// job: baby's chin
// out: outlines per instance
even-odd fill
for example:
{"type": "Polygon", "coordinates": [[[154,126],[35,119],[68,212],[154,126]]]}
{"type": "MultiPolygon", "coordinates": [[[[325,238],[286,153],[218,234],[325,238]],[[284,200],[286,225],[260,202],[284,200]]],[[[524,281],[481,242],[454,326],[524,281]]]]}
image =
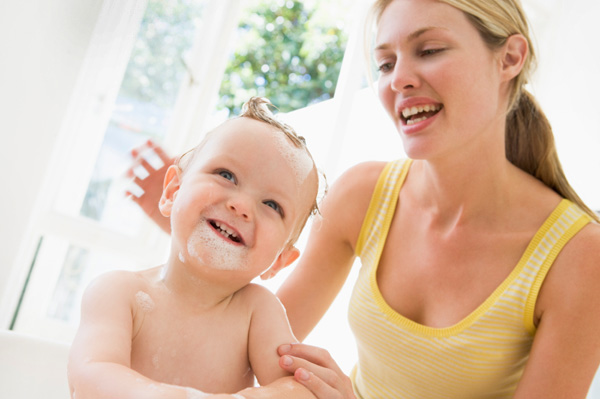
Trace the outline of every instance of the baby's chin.
{"type": "Polygon", "coordinates": [[[219,270],[243,270],[247,268],[247,247],[233,241],[216,232],[203,218],[194,229],[187,242],[187,247],[188,259],[180,252],[180,259],[184,264],[188,260],[200,263],[208,267],[219,270]]]}

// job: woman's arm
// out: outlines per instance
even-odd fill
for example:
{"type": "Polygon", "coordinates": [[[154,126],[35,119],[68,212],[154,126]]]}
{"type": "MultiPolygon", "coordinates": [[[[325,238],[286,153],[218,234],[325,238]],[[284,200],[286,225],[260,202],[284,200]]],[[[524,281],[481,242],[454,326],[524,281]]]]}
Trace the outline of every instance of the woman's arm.
{"type": "MultiPolygon", "coordinates": [[[[302,341],[322,317],[344,284],[355,258],[356,243],[377,181],[385,163],[379,162],[371,162],[357,165],[346,172],[335,182],[321,206],[321,216],[313,224],[306,249],[294,271],[287,279],[277,293],[287,310],[288,317],[294,333],[302,341]]],[[[294,374],[294,379],[308,389],[317,399],[354,399],[352,384],[326,350],[312,346],[301,344],[290,344],[280,346],[278,351],[281,356],[279,364],[285,370],[294,374]]]]}
{"type": "Polygon", "coordinates": [[[591,223],[581,231],[564,247],[547,276],[540,292],[536,306],[536,316],[539,322],[529,360],[515,395],[519,399],[553,398],[584,399],[600,363],[600,226],[591,223]]]}
{"type": "Polygon", "coordinates": [[[285,307],[295,336],[301,341],[305,338],[325,313],[341,289],[349,273],[355,258],[355,245],[378,177],[386,163],[371,162],[358,165],[345,172],[333,185],[320,207],[321,215],[314,220],[306,248],[294,270],[278,290],[277,295],[285,307]]]}

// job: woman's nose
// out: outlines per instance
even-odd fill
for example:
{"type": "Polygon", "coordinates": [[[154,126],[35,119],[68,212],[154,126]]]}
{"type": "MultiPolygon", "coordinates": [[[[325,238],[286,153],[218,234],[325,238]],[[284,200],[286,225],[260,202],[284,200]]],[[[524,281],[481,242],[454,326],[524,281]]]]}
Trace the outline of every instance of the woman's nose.
{"type": "Polygon", "coordinates": [[[409,60],[398,59],[395,64],[392,73],[391,86],[394,91],[400,92],[408,90],[415,88],[419,85],[419,79],[417,75],[413,65],[409,60]]]}

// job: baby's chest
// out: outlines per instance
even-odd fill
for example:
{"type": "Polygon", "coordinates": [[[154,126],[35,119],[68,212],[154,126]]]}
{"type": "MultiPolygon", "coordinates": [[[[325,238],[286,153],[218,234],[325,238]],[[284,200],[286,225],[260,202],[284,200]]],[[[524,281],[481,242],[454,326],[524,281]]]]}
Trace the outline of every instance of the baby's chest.
{"type": "Polygon", "coordinates": [[[162,319],[150,317],[146,319],[132,343],[132,351],[131,356],[132,368],[144,375],[155,380],[176,385],[190,386],[205,392],[233,392],[253,384],[253,376],[248,359],[248,324],[243,320],[225,317],[217,318],[192,318],[171,320],[167,317],[162,319]]]}

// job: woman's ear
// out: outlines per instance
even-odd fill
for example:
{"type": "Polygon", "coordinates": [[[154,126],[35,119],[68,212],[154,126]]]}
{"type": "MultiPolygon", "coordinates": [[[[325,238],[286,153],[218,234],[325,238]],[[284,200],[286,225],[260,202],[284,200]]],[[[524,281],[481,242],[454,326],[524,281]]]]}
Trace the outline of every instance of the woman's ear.
{"type": "Polygon", "coordinates": [[[503,75],[505,81],[510,81],[521,72],[529,52],[527,39],[522,34],[514,34],[508,37],[502,49],[501,56],[501,72],[503,75]]]}
{"type": "Polygon", "coordinates": [[[174,201],[176,197],[181,184],[182,170],[176,165],[171,165],[167,170],[163,184],[163,191],[161,197],[159,201],[159,209],[162,215],[166,217],[170,217],[171,212],[174,201]]]}
{"type": "Polygon", "coordinates": [[[278,256],[271,266],[260,276],[262,280],[266,280],[274,277],[278,272],[292,263],[300,256],[300,252],[295,246],[291,246],[283,250],[278,256]]]}

